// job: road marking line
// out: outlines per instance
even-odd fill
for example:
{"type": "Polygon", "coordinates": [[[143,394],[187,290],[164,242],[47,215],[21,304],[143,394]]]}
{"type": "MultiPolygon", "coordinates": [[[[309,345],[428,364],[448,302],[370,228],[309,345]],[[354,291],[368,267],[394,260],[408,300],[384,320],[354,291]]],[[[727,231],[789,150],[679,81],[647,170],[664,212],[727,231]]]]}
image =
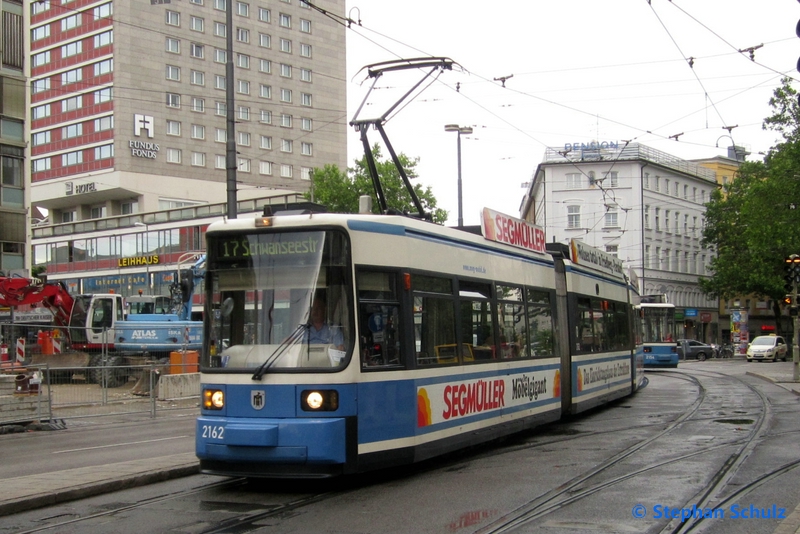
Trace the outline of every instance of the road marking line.
{"type": "Polygon", "coordinates": [[[184,435],[184,436],[171,437],[167,438],[162,438],[150,440],[133,442],[91,447],[75,449],[58,451],[54,451],[52,454],[68,453],[73,452],[77,452],[122,446],[138,444],[151,443],[169,440],[186,438],[191,436],[184,435]]]}

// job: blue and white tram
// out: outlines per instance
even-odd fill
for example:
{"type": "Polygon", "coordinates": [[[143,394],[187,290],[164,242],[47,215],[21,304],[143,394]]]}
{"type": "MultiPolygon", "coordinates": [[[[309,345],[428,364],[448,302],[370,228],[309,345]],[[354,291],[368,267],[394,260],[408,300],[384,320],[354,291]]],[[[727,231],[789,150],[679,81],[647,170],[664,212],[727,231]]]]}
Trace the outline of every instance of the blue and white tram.
{"type": "MultiPolygon", "coordinates": [[[[640,353],[643,359],[645,368],[674,368],[678,366],[679,358],[677,350],[677,344],[674,336],[675,328],[675,305],[667,302],[662,298],[656,298],[649,302],[644,301],[634,307],[637,321],[637,353],[640,353]]],[[[648,298],[643,296],[643,300],[648,298]]]]}
{"type": "Polygon", "coordinates": [[[485,209],[483,236],[400,216],[324,214],[280,215],[212,223],[207,232],[205,346],[201,360],[203,408],[197,421],[196,450],[202,473],[255,477],[325,477],[411,463],[551,421],[633,393],[643,380],[635,361],[630,291],[620,270],[609,268],[607,254],[585,247],[577,258],[578,246],[545,248],[543,231],[527,223],[485,209]]]}

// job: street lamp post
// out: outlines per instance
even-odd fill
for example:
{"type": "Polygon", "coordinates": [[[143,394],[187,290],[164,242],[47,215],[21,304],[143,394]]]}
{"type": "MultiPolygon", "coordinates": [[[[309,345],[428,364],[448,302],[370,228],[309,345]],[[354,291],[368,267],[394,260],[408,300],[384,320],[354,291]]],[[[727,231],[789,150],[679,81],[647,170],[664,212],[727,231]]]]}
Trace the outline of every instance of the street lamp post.
{"type": "MultiPolygon", "coordinates": [[[[144,245],[143,250],[146,256],[149,251],[149,227],[148,223],[140,222],[136,221],[133,226],[144,227],[145,229],[145,233],[143,241],[144,245]]],[[[146,262],[146,284],[148,289],[148,293],[152,295],[152,288],[150,280],[149,258],[145,258],[146,262]]]]}
{"type": "Polygon", "coordinates": [[[460,126],[456,124],[449,124],[445,126],[445,132],[457,132],[457,157],[458,165],[457,169],[458,174],[457,185],[458,213],[458,227],[463,227],[462,187],[461,156],[461,134],[468,135],[473,133],[472,127],[466,126],[460,126]]]}

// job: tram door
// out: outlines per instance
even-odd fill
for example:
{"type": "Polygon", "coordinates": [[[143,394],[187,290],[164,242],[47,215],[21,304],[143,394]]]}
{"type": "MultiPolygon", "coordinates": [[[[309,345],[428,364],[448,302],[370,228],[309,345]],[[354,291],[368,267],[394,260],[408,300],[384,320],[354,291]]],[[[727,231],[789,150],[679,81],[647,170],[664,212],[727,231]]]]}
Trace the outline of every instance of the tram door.
{"type": "Polygon", "coordinates": [[[570,317],[568,313],[566,270],[564,263],[564,256],[548,249],[553,256],[554,260],[556,295],[555,308],[555,351],[560,356],[561,378],[561,414],[571,413],[572,403],[572,380],[571,349],[569,339],[569,325],[570,317]]]}

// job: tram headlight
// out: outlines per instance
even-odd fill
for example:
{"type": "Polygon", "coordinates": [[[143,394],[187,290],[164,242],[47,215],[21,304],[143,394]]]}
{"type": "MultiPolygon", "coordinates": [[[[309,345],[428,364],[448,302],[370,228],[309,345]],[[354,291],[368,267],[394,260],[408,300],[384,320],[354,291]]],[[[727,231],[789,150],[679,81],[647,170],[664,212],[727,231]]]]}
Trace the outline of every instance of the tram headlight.
{"type": "Polygon", "coordinates": [[[222,390],[214,389],[207,389],[203,391],[203,407],[208,410],[222,410],[224,407],[224,393],[222,390]]]}
{"type": "Polygon", "coordinates": [[[304,390],[301,394],[301,407],[303,411],[321,412],[322,411],[336,411],[338,408],[338,391],[334,390],[304,390]]]}

